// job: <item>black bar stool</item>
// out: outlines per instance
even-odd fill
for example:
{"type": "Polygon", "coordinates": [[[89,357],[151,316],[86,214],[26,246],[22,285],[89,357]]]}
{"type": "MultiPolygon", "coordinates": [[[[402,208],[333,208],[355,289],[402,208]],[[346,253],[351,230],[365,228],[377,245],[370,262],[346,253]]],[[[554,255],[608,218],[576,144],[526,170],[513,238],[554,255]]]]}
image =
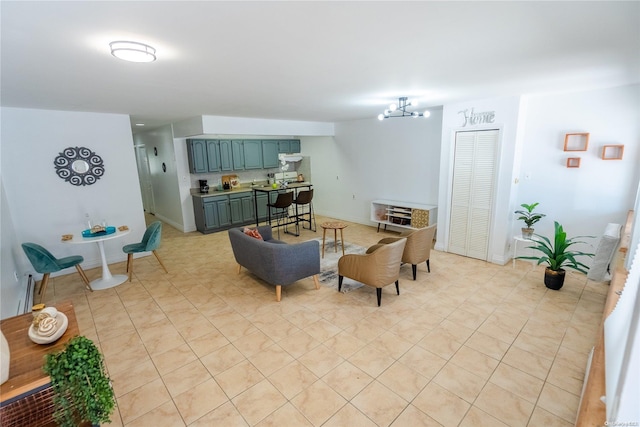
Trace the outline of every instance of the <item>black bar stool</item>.
{"type": "Polygon", "coordinates": [[[277,220],[278,236],[278,240],[280,237],[280,232],[279,230],[281,219],[284,219],[285,233],[288,233],[287,227],[289,215],[288,214],[289,207],[293,204],[293,192],[282,192],[277,194],[278,195],[274,203],[267,203],[267,207],[276,209],[276,212],[273,213],[277,220]]]}
{"type": "Polygon", "coordinates": [[[296,225],[300,221],[309,223],[309,230],[316,232],[316,227],[315,216],[313,210],[313,206],[312,202],[314,190],[310,189],[308,190],[300,191],[297,196],[293,203],[296,204],[296,210],[297,214],[296,219],[296,225]],[[308,212],[298,213],[299,208],[304,206],[308,204],[308,212]],[[305,214],[308,214],[308,219],[303,218],[305,214]]]}

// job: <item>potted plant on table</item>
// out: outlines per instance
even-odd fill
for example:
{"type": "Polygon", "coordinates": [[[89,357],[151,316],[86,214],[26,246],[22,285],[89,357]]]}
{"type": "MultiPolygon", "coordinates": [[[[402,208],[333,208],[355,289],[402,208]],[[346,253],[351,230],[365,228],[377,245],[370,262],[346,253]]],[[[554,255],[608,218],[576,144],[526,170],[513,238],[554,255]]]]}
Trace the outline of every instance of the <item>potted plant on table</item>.
{"type": "Polygon", "coordinates": [[[531,239],[534,231],[535,230],[531,227],[547,215],[540,213],[533,213],[534,209],[540,204],[537,202],[530,204],[521,204],[520,206],[525,209],[515,211],[515,214],[521,215],[516,219],[525,221],[526,227],[522,227],[522,237],[526,239],[531,239]]]}
{"type": "Polygon", "coordinates": [[[76,336],[70,340],[60,352],[47,354],[43,370],[50,376],[54,394],[54,419],[59,425],[72,427],[87,423],[94,425],[110,422],[110,416],[115,406],[115,395],[105,369],[102,355],[92,341],[82,336],[76,336]]]}
{"type": "Polygon", "coordinates": [[[536,260],[538,265],[545,263],[548,265],[545,271],[544,282],[547,288],[554,290],[559,290],[563,285],[566,271],[564,267],[571,268],[582,273],[587,274],[589,267],[583,263],[576,260],[576,256],[582,256],[593,257],[594,254],[579,251],[569,250],[569,247],[578,243],[587,243],[576,239],[594,236],[579,236],[572,238],[567,238],[567,234],[559,223],[554,221],[555,233],[553,243],[546,237],[536,234],[539,240],[534,241],[534,245],[527,248],[541,252],[542,256],[527,256],[517,257],[521,259],[536,260]]]}

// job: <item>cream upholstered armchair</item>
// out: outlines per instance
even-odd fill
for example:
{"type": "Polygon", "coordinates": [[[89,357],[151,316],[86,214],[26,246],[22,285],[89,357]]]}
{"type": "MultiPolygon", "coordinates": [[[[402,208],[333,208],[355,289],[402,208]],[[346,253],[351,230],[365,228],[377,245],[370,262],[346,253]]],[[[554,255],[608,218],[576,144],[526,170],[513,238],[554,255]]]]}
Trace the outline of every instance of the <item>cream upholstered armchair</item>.
{"type": "Polygon", "coordinates": [[[367,253],[362,255],[354,254],[348,254],[341,257],[338,263],[338,273],[339,277],[338,290],[340,291],[342,287],[343,277],[347,277],[369,286],[376,287],[378,307],[381,305],[381,293],[383,287],[395,282],[397,294],[399,295],[399,284],[398,280],[400,271],[401,260],[406,241],[407,240],[403,238],[391,243],[375,245],[368,249],[367,253]]]}
{"type": "Polygon", "coordinates": [[[400,234],[400,237],[394,237],[384,238],[379,241],[379,244],[386,244],[394,242],[401,238],[406,238],[407,241],[402,258],[402,263],[407,263],[412,265],[413,280],[416,280],[417,265],[426,261],[427,269],[430,273],[430,252],[432,247],[436,229],[436,224],[417,230],[411,230],[400,234]]]}

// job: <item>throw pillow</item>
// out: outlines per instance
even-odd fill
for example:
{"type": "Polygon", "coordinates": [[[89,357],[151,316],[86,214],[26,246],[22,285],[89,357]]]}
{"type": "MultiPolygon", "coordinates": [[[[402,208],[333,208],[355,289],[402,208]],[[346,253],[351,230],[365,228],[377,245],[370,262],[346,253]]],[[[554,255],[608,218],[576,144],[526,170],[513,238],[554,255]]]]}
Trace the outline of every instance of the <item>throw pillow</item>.
{"type": "Polygon", "coordinates": [[[252,229],[245,227],[243,231],[244,231],[244,233],[254,238],[261,240],[263,240],[263,239],[257,228],[252,229]]]}

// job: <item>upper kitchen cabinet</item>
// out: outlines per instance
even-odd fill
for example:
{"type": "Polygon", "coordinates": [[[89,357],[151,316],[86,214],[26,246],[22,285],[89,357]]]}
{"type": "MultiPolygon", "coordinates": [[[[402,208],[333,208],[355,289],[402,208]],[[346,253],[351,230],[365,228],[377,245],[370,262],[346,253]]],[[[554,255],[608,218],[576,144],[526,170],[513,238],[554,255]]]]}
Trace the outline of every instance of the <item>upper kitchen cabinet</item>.
{"type": "Polygon", "coordinates": [[[207,153],[208,169],[209,172],[216,172],[220,171],[220,154],[219,141],[215,140],[206,140],[207,153]]]}
{"type": "Polygon", "coordinates": [[[220,162],[220,171],[229,171],[233,170],[232,153],[232,145],[231,140],[219,140],[220,162]]]}
{"type": "Polygon", "coordinates": [[[233,169],[238,170],[260,169],[263,167],[262,162],[262,146],[260,140],[232,140],[232,147],[233,169]]]}
{"type": "Polygon", "coordinates": [[[262,140],[262,156],[263,168],[274,168],[278,167],[279,163],[278,155],[279,153],[279,141],[275,140],[262,140]]]}
{"type": "Polygon", "coordinates": [[[279,140],[278,143],[278,153],[282,153],[286,154],[291,153],[299,153],[300,151],[300,140],[279,140]]]}
{"type": "Polygon", "coordinates": [[[208,172],[207,147],[206,140],[187,140],[187,144],[189,165],[189,169],[191,173],[204,173],[208,172]]]}

